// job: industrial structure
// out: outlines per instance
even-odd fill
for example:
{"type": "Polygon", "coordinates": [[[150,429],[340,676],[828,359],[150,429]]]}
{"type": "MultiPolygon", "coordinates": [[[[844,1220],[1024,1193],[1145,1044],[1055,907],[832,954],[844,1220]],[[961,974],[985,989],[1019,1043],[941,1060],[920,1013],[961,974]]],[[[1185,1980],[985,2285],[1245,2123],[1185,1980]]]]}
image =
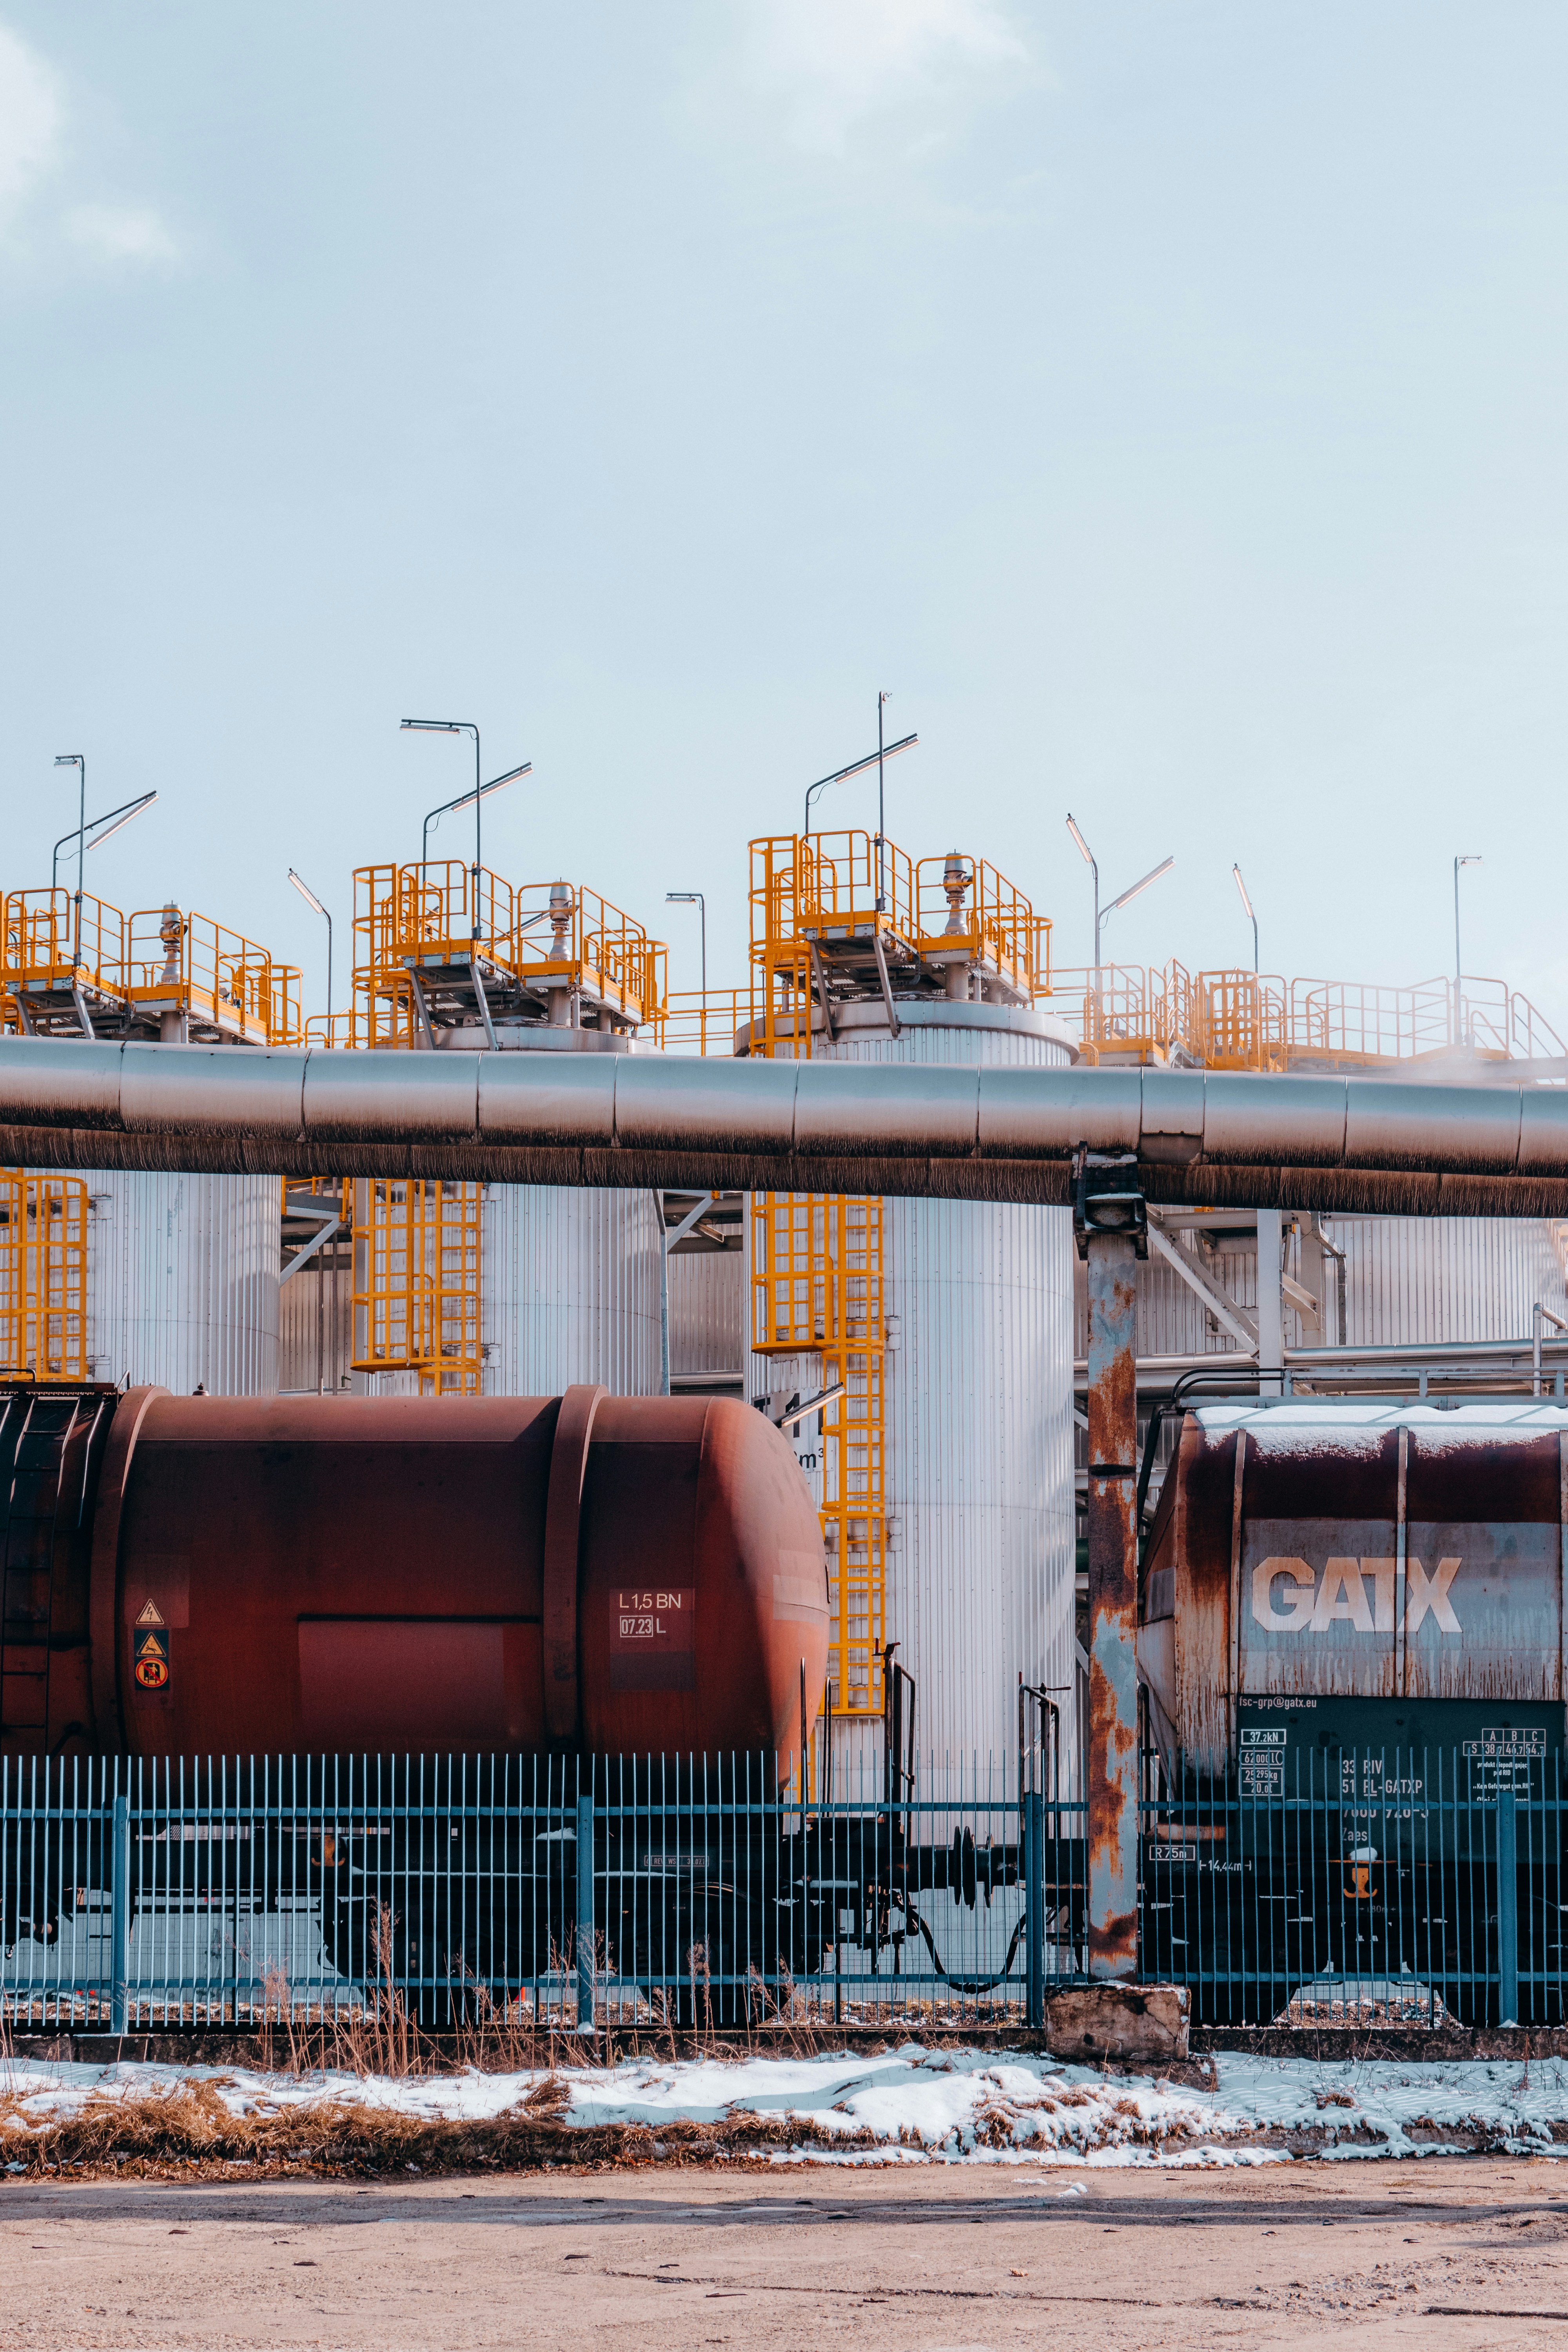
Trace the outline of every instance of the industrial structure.
{"type": "MultiPolygon", "coordinates": [[[[551,1188],[387,1177],[345,1184],[326,1241],[311,1231],[312,1203],[292,1192],[285,1199],[300,1244],[285,1272],[287,1336],[281,1386],[291,1391],[348,1387],[381,1393],[515,1395],[600,1380],[619,1394],[657,1394],[662,1386],[661,1213],[646,1189],[595,1196],[551,1188]]],[[[658,1046],[667,992],[665,947],[594,890],[563,881],[519,887],[487,868],[434,861],[360,867],[354,877],[353,1005],[311,1028],[332,1048],[368,1053],[474,1050],[620,1053],[658,1046]]]]}
{"type": "MultiPolygon", "coordinates": [[[[881,1718],[889,1643],[915,1685],[917,1746],[941,1767],[989,1757],[1016,1710],[1019,1681],[1045,1689],[1070,1718],[1076,1674],[1071,1599],[1070,1245],[1066,1211],[1025,1205],[755,1193],[749,1221],[752,1400],[778,1418],[821,1394],[830,1401],[796,1426],[819,1497],[835,1599],[829,1698],[850,1749],[857,1722],[881,1718]]],[[[735,1046],[749,1056],[858,1065],[900,1062],[926,1066],[1066,1067],[1072,1055],[1068,1035],[1037,1005],[1049,988],[1048,924],[993,866],[957,851],[917,861],[890,841],[854,831],[765,838],[751,845],[752,1012],[735,1046]]]]}
{"type": "MultiPolygon", "coordinates": [[[[160,1381],[177,1390],[263,1394],[277,1387],[279,1271],[276,1181],[263,1175],[138,1172],[119,1168],[47,1179],[22,1170],[7,1177],[0,1202],[0,1362],[5,1371],[64,1381],[160,1381]]],[[[0,903],[0,1015],[10,1033],[78,1044],[110,1038],[243,1047],[300,1045],[300,973],[236,930],[174,903],[126,914],[98,897],[58,887],[10,891],[0,903]]]]}
{"type": "MultiPolygon", "coordinates": [[[[329,1055],[345,1136],[352,1105],[411,1103],[459,1071],[453,1055],[526,1056],[542,1078],[565,1054],[560,1149],[532,1155],[529,1176],[331,1171],[279,1176],[158,1167],[10,1171],[0,1183],[0,1339],[7,1369],[45,1384],[157,1381],[176,1391],[520,1396],[598,1383],[618,1395],[742,1396],[789,1436],[818,1510],[833,1583],[828,1697],[845,1751],[884,1717],[889,1655],[914,1683],[918,1746],[927,1758],[973,1759],[1007,1745],[1020,1681],[1058,1717],[1070,1780],[1086,1700],[1090,1318],[1088,1258],[1070,1248],[1068,1191],[919,1199],[884,1152],[879,1190],[765,1190],[734,1150],[720,1181],[583,1181],[572,1120],[646,1058],[926,1070],[936,1102],[955,1076],[1093,1069],[1107,1089],[1146,1079],[1172,1139],[1154,1157],[1175,1169],[1203,1077],[1394,1082],[1408,1076],[1531,1083],[1568,1068],[1560,1042],[1524,999],[1488,982],[1378,989],[1230,971],[1052,970],[1048,921],[986,862],[954,850],[917,860],[876,834],[770,835],[751,845],[750,971],[744,989],[671,995],[664,946],[591,889],[562,880],[523,887],[457,861],[362,866],[354,877],[353,1003],[302,1033],[329,1055]]],[[[1184,1382],[1303,1388],[1551,1386],[1568,1360],[1562,1220],[1380,1213],[1373,1186],[1351,1206],[1241,1206],[1223,1181],[1195,1196],[1147,1183],[1145,1257],[1130,1262],[1145,1520],[1158,1508],[1184,1382]]],[[[0,1004],[7,1031],[74,1050],[109,1039],[279,1047],[301,1042],[298,975],[242,937],[171,905],[132,916],[61,889],[6,898],[0,1004]]]]}

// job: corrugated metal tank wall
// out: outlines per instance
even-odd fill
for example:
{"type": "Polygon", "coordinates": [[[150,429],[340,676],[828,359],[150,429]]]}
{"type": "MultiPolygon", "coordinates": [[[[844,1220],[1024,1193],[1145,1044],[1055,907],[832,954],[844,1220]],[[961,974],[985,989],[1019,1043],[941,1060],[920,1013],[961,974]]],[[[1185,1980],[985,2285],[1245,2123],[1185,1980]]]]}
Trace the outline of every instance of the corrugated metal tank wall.
{"type": "Polygon", "coordinates": [[[739,1372],[743,1369],[746,1336],[743,1257],[740,1251],[675,1252],[668,1262],[670,1374],[692,1376],[706,1372],[739,1372]]]}
{"type": "Polygon", "coordinates": [[[95,1379],[154,1383],[185,1394],[201,1386],[213,1394],[268,1394],[278,1388],[280,1246],[279,1185],[277,1177],[89,1171],[84,1177],[92,1204],[89,1231],[88,1305],[89,1349],[95,1379]]]}
{"type": "MultiPolygon", "coordinates": [[[[1075,1537],[1072,1457],[1072,1239],[1068,1210],[1006,1204],[887,1199],[883,1204],[885,1309],[898,1339],[885,1359],[887,1443],[884,1488],[889,1529],[886,1625],[916,1684],[919,1748],[936,1761],[1007,1757],[1016,1746],[1018,1679],[1067,1691],[1074,1685],[1073,1591],[1075,1537]]],[[[878,1023],[813,1051],[836,1060],[1063,1066],[1071,1058],[1065,1031],[1041,1014],[984,1005],[900,1006],[900,1038],[878,1023]]],[[[846,1748],[856,1745],[858,1726],[840,1725],[846,1748]]],[[[1063,1755],[1077,1752],[1067,1724],[1063,1755]]]]}
{"type": "Polygon", "coordinates": [[[1345,1253],[1347,1343],[1363,1345],[1415,1344],[1530,1338],[1535,1302],[1564,1311],[1563,1268],[1544,1222],[1476,1218],[1415,1220],[1337,1217],[1324,1221],[1329,1238],[1345,1253]]]}
{"type": "Polygon", "coordinates": [[[586,1191],[496,1184],[487,1186],[481,1212],[481,1341],[486,1350],[484,1394],[557,1394],[574,1382],[597,1382],[619,1395],[656,1394],[662,1382],[660,1223],[653,1194],[643,1191],[586,1191]]]}
{"type": "MultiPolygon", "coordinates": [[[[1530,1339],[1535,1302],[1568,1314],[1562,1255],[1546,1222],[1485,1218],[1420,1219],[1333,1216],[1323,1219],[1328,1239],[1345,1255],[1345,1345],[1372,1347],[1530,1339]]],[[[1169,1264],[1152,1255],[1139,1270],[1137,1349],[1141,1356],[1234,1353],[1239,1346],[1169,1264]]],[[[1216,1253],[1201,1263],[1247,1313],[1254,1312],[1257,1297],[1257,1251],[1253,1240],[1222,1236],[1216,1253]]],[[[1286,1308],[1287,1345],[1339,1345],[1337,1290],[1331,1264],[1328,1326],[1322,1333],[1302,1328],[1293,1309],[1286,1308]]],[[[1087,1306],[1081,1266],[1075,1276],[1074,1348],[1079,1359],[1087,1351],[1087,1306]]],[[[1296,1276],[1300,1258],[1292,1241],[1285,1270],[1296,1276]]]]}
{"type": "Polygon", "coordinates": [[[348,1265],[323,1265],[318,1255],[279,1286],[279,1385],[280,1392],[335,1392],[353,1385],[350,1372],[353,1348],[352,1274],[348,1265]]]}

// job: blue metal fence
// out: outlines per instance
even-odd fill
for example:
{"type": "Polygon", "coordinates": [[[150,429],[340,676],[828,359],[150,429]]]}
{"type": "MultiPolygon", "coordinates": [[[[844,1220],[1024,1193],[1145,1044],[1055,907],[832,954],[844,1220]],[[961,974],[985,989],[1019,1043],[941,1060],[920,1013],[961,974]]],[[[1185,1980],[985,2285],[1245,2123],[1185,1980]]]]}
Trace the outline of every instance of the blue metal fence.
{"type": "MultiPolygon", "coordinates": [[[[830,1794],[778,1787],[772,1759],[239,1759],[0,1764],[0,2017],[13,2030],[135,2031],[332,2022],[394,2010],[435,2030],[492,2021],[563,2031],[703,2026],[1039,2024],[1050,1985],[1082,1976],[1086,1845],[1080,1804],[1052,1796],[1038,1756],[991,1770],[884,1772],[830,1794]]],[[[1563,1792],[1556,1757],[1305,1755],[1216,1783],[1147,1764],[1139,1848],[1142,1973],[1189,1986],[1194,2018],[1225,2023],[1559,2022],[1564,2018],[1563,1792]]]]}

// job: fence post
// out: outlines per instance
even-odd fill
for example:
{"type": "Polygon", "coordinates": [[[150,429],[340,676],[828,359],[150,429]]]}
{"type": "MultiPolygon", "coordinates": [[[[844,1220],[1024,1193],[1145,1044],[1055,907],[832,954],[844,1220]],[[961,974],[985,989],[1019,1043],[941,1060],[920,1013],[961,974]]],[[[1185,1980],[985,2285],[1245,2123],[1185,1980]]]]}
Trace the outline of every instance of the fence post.
{"type": "Polygon", "coordinates": [[[1039,2031],[1044,2022],[1044,1801],[1038,1790],[1026,1792],[1024,1829],[1025,1865],[1025,1927],[1026,1984],[1026,2021],[1030,2029],[1039,2031]]]}
{"type": "Polygon", "coordinates": [[[575,1946],[577,1978],[577,2028],[581,2033],[594,2031],[595,1906],[594,1901],[594,1803],[592,1794],[578,1794],[576,1811],[576,1916],[575,1946]]]}
{"type": "Polygon", "coordinates": [[[110,2029],[115,2036],[123,2036],[127,2031],[128,1952],[131,1892],[131,1859],[128,1797],[118,1793],[113,1801],[110,1847],[110,2029]]]}
{"type": "Polygon", "coordinates": [[[1500,1790],[1497,1811],[1497,1859],[1499,1939],[1499,2022],[1503,2025],[1518,2025],[1518,1943],[1516,1817],[1514,1791],[1511,1785],[1500,1790]]]}

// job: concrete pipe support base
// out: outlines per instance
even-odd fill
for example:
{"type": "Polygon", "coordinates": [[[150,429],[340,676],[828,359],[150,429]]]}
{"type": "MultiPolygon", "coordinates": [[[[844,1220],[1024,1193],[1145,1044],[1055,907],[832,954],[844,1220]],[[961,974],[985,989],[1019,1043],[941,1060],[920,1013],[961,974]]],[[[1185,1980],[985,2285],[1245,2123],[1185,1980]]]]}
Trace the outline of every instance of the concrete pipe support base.
{"type": "Polygon", "coordinates": [[[1047,1997],[1045,2026],[1047,2044],[1051,2055],[1084,2063],[1103,2062],[1145,2063],[1179,2062],[1188,2057],[1189,1995],[1186,1987],[1112,1982],[1069,1987],[1047,1997]]]}

